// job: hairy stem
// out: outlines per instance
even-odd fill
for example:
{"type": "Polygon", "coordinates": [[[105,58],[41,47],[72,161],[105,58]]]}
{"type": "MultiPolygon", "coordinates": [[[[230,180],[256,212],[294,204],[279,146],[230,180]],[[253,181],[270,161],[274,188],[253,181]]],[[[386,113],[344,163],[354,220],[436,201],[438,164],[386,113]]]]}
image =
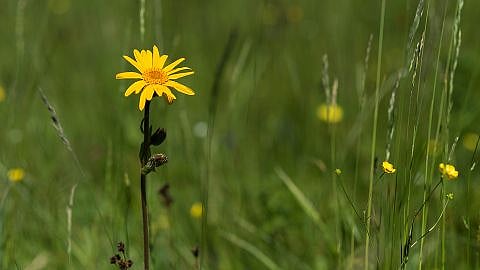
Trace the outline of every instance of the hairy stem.
{"type": "MultiPolygon", "coordinates": [[[[148,212],[146,190],[146,180],[147,176],[142,173],[141,176],[141,199],[142,211],[143,227],[144,261],[144,269],[147,270],[149,269],[149,243],[148,212]]],[[[143,123],[143,130],[144,138],[142,146],[140,160],[142,168],[146,164],[149,155],[147,154],[150,146],[150,123],[149,119],[150,101],[147,101],[145,107],[143,123]]]]}

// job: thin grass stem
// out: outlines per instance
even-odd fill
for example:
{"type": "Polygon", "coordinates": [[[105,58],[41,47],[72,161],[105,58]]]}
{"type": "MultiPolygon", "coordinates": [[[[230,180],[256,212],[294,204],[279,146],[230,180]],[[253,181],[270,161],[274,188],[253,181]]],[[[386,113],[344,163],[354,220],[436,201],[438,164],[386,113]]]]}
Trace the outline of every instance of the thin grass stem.
{"type": "Polygon", "coordinates": [[[370,233],[369,235],[370,227],[370,218],[372,207],[373,181],[374,183],[374,168],[375,158],[376,142],[377,128],[378,116],[379,98],[380,84],[381,70],[382,58],[383,38],[384,24],[385,12],[386,0],[382,0],[380,20],[379,38],[378,45],[377,68],[376,80],[375,99],[374,115],[372,131],[371,159],[370,166],[369,186],[367,212],[367,218],[368,216],[367,225],[365,239],[365,251],[364,266],[365,270],[369,270],[369,249],[370,233]]]}

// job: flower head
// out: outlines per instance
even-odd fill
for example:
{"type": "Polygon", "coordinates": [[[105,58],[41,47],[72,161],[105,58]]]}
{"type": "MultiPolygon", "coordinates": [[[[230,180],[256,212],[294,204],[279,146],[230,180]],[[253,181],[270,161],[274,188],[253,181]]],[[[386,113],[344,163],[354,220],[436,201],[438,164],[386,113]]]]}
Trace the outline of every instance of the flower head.
{"type": "Polygon", "coordinates": [[[447,199],[452,200],[454,199],[454,194],[452,193],[448,193],[446,196],[447,199]]]}
{"type": "Polygon", "coordinates": [[[11,168],[7,173],[8,179],[12,182],[19,182],[23,180],[25,175],[25,173],[23,169],[19,168],[11,168]]]}
{"type": "Polygon", "coordinates": [[[195,202],[191,207],[190,212],[191,216],[195,218],[201,218],[203,214],[203,204],[200,202],[195,202]]]}
{"type": "Polygon", "coordinates": [[[453,180],[457,178],[458,178],[459,173],[453,165],[449,164],[440,163],[439,165],[439,169],[442,175],[447,177],[449,180],[453,180]]]}
{"type": "Polygon", "coordinates": [[[155,96],[164,96],[170,105],[176,98],[170,89],[172,88],[187,95],[194,95],[193,90],[186,86],[175,81],[177,79],[190,75],[194,73],[190,68],[186,67],[175,68],[186,59],[185,58],[181,58],[168,65],[165,66],[168,55],[160,55],[158,48],[153,45],[153,53],[149,50],[142,50],[141,52],[135,49],[134,54],[135,60],[128,56],[123,56],[125,60],[134,66],[141,73],[135,72],[124,72],[116,74],[116,79],[140,79],[128,87],[125,93],[125,96],[129,96],[134,92],[137,94],[141,93],[139,103],[139,109],[143,111],[146,101],[151,99],[155,96]],[[185,72],[177,73],[181,71],[187,71],[185,72]]]}
{"type": "Polygon", "coordinates": [[[382,164],[383,169],[384,173],[391,174],[395,173],[396,171],[396,170],[393,165],[394,164],[392,164],[387,161],[383,161],[382,164]]]}
{"type": "Polygon", "coordinates": [[[342,173],[341,169],[337,168],[338,169],[334,169],[336,170],[334,171],[337,176],[340,176],[342,173]]]}
{"type": "Polygon", "coordinates": [[[318,118],[322,121],[333,124],[340,122],[343,118],[343,110],[340,106],[335,104],[333,105],[321,104],[317,109],[316,114],[318,118]]]}

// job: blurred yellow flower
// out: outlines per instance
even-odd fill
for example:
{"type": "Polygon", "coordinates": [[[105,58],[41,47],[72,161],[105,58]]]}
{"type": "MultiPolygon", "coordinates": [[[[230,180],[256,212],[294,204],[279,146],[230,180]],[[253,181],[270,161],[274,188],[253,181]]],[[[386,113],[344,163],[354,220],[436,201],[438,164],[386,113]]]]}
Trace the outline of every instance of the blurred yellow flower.
{"type": "Polygon", "coordinates": [[[128,96],[134,92],[138,94],[141,92],[139,104],[139,108],[141,111],[144,109],[146,101],[150,100],[154,97],[154,93],[158,96],[164,96],[170,105],[176,98],[171,91],[170,88],[174,88],[178,91],[187,95],[194,95],[193,90],[186,86],[173,80],[175,80],[195,73],[190,68],[184,67],[177,68],[175,67],[185,60],[185,58],[181,58],[166,66],[164,66],[168,56],[166,55],[160,55],[158,48],[153,45],[153,53],[149,50],[142,50],[141,52],[135,49],[134,54],[135,60],[128,56],[123,56],[126,61],[127,61],[141,72],[124,72],[116,74],[116,79],[139,79],[139,80],[130,85],[126,91],[124,96],[128,96]],[[188,70],[187,72],[177,73],[177,72],[188,70]]]}
{"type": "Polygon", "coordinates": [[[191,207],[190,209],[190,213],[193,218],[201,218],[203,214],[203,209],[204,211],[203,204],[200,202],[195,202],[191,207]]]}
{"type": "Polygon", "coordinates": [[[439,169],[442,174],[442,175],[446,176],[449,180],[453,180],[457,178],[459,174],[459,173],[453,165],[449,164],[440,163],[439,165],[439,169]]]}
{"type": "Polygon", "coordinates": [[[66,13],[70,8],[71,6],[71,4],[70,0],[49,0],[48,2],[48,6],[51,11],[56,14],[59,15],[66,13]]]}
{"type": "Polygon", "coordinates": [[[465,148],[468,150],[473,152],[475,149],[479,135],[475,133],[468,133],[463,136],[463,140],[462,140],[464,148],[465,148]]]}
{"type": "Polygon", "coordinates": [[[340,176],[342,172],[338,167],[336,170],[335,168],[335,174],[338,176],[340,176]]]}
{"type": "Polygon", "coordinates": [[[25,173],[23,169],[19,168],[11,168],[7,173],[8,179],[12,182],[18,182],[23,180],[25,175],[25,173]]]}
{"type": "Polygon", "coordinates": [[[317,109],[316,114],[319,119],[325,122],[334,124],[340,122],[343,118],[343,108],[337,105],[333,105],[321,104],[317,109]]]}
{"type": "Polygon", "coordinates": [[[452,200],[454,199],[454,194],[453,193],[449,193],[446,195],[447,199],[452,200]]]}
{"type": "Polygon", "coordinates": [[[296,5],[295,5],[288,7],[286,14],[287,20],[292,23],[296,23],[301,21],[303,17],[303,10],[300,6],[296,5]]]}
{"type": "Polygon", "coordinates": [[[382,163],[383,171],[388,174],[392,174],[396,172],[396,170],[393,165],[394,164],[392,164],[387,161],[383,161],[382,163]]]}
{"type": "Polygon", "coordinates": [[[4,101],[6,97],[6,93],[4,88],[0,85],[0,102],[4,101]]]}

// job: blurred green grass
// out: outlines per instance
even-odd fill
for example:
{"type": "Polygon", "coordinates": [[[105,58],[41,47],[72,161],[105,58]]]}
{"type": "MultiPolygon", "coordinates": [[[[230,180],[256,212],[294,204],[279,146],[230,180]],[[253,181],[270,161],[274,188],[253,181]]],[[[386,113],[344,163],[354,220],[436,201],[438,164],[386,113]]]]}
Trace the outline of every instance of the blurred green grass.
{"type": "MultiPolygon", "coordinates": [[[[248,242],[282,269],[344,269],[352,259],[356,270],[363,263],[363,227],[338,188],[341,212],[336,212],[331,173],[337,167],[342,169],[342,179],[347,191],[353,194],[356,142],[360,139],[358,185],[355,196],[355,207],[363,214],[367,202],[372,99],[375,87],[376,59],[380,2],[340,1],[173,1],[147,0],[145,41],[141,41],[139,30],[139,1],[120,1],[114,2],[56,0],[42,1],[4,0],[0,9],[0,84],[7,93],[0,106],[3,122],[0,132],[0,194],[8,194],[0,211],[0,269],[34,269],[35,258],[47,259],[46,269],[113,269],[108,263],[118,241],[125,241],[136,270],[141,268],[141,235],[138,168],[138,148],[142,137],[139,127],[142,115],[137,109],[138,98],[123,98],[128,82],[114,80],[115,73],[132,69],[120,56],[131,55],[134,48],[150,48],[154,43],[172,59],[184,56],[196,75],[181,80],[196,91],[194,98],[180,95],[174,105],[168,107],[161,99],[153,102],[152,124],[167,128],[168,138],[156,151],[167,153],[170,163],[149,178],[149,195],[152,230],[152,261],[155,269],[193,269],[193,258],[188,250],[201,244],[205,269],[265,269],[265,264],[243,247],[229,240],[231,235],[248,242]],[[326,101],[321,79],[324,53],[328,55],[330,79],[339,81],[338,103],[344,108],[344,120],[336,126],[337,161],[335,167],[331,163],[329,127],[315,116],[316,107],[326,101]],[[220,82],[214,129],[205,137],[196,135],[195,127],[212,121],[208,113],[216,68],[232,28],[239,33],[220,82]],[[274,167],[281,167],[316,208],[327,229],[322,231],[307,215],[275,172],[274,167]],[[58,137],[38,92],[42,88],[56,111],[81,165],[80,170],[58,137]],[[366,80],[367,120],[359,126],[354,125],[360,112],[358,98],[367,44],[371,33],[374,37],[366,80]],[[67,253],[67,207],[71,186],[79,182],[73,212],[71,262],[67,253]],[[190,216],[190,206],[204,197],[208,187],[208,227],[202,232],[201,221],[190,216]],[[156,192],[165,182],[170,183],[174,204],[167,210],[156,192]],[[9,168],[22,167],[27,175],[22,182],[13,184],[5,177],[9,168]],[[324,240],[324,234],[341,236],[341,251],[338,255],[324,240]],[[350,234],[353,225],[356,229],[354,257],[350,258],[350,234]],[[335,226],[335,217],[340,218],[340,229],[335,226]],[[361,137],[351,137],[361,131],[361,137]]],[[[455,136],[460,136],[454,159],[461,175],[460,181],[447,185],[457,196],[447,209],[447,267],[474,268],[479,258],[476,236],[478,227],[477,170],[471,176],[471,199],[465,198],[466,178],[472,153],[462,146],[463,135],[469,132],[479,133],[479,37],[476,31],[480,2],[466,1],[461,23],[462,43],[454,85],[453,108],[447,144],[451,144],[455,136]],[[463,220],[471,216],[469,243],[463,220]],[[471,253],[470,262],[464,257],[467,246],[471,253]]],[[[404,63],[406,42],[418,1],[387,1],[382,71],[382,81],[388,81],[404,63]]],[[[426,144],[426,127],[444,2],[431,1],[422,79],[419,133],[413,168],[416,178],[422,177],[426,144]]],[[[397,127],[392,151],[398,162],[398,177],[402,183],[406,174],[412,131],[407,129],[408,98],[412,86],[410,77],[403,80],[399,89],[397,127]]],[[[389,242],[380,235],[372,241],[372,252],[378,256],[381,269],[399,264],[400,242],[389,242]]],[[[388,101],[391,89],[385,86],[381,102],[376,157],[384,159],[388,101]]],[[[447,3],[446,29],[440,65],[443,79],[456,1],[447,3]]],[[[424,253],[427,269],[433,268],[439,260],[434,250],[438,245],[438,232],[426,238],[428,252],[424,253]]],[[[375,187],[377,215],[384,195],[392,193],[394,177],[384,177],[382,185],[375,187]]],[[[424,188],[421,179],[414,187],[411,211],[420,205],[424,188]]],[[[433,223],[442,204],[432,204],[429,224],[433,223]]],[[[410,268],[418,266],[412,254],[410,268]]],[[[443,88],[442,79],[438,79],[438,91],[443,88]]]]}

